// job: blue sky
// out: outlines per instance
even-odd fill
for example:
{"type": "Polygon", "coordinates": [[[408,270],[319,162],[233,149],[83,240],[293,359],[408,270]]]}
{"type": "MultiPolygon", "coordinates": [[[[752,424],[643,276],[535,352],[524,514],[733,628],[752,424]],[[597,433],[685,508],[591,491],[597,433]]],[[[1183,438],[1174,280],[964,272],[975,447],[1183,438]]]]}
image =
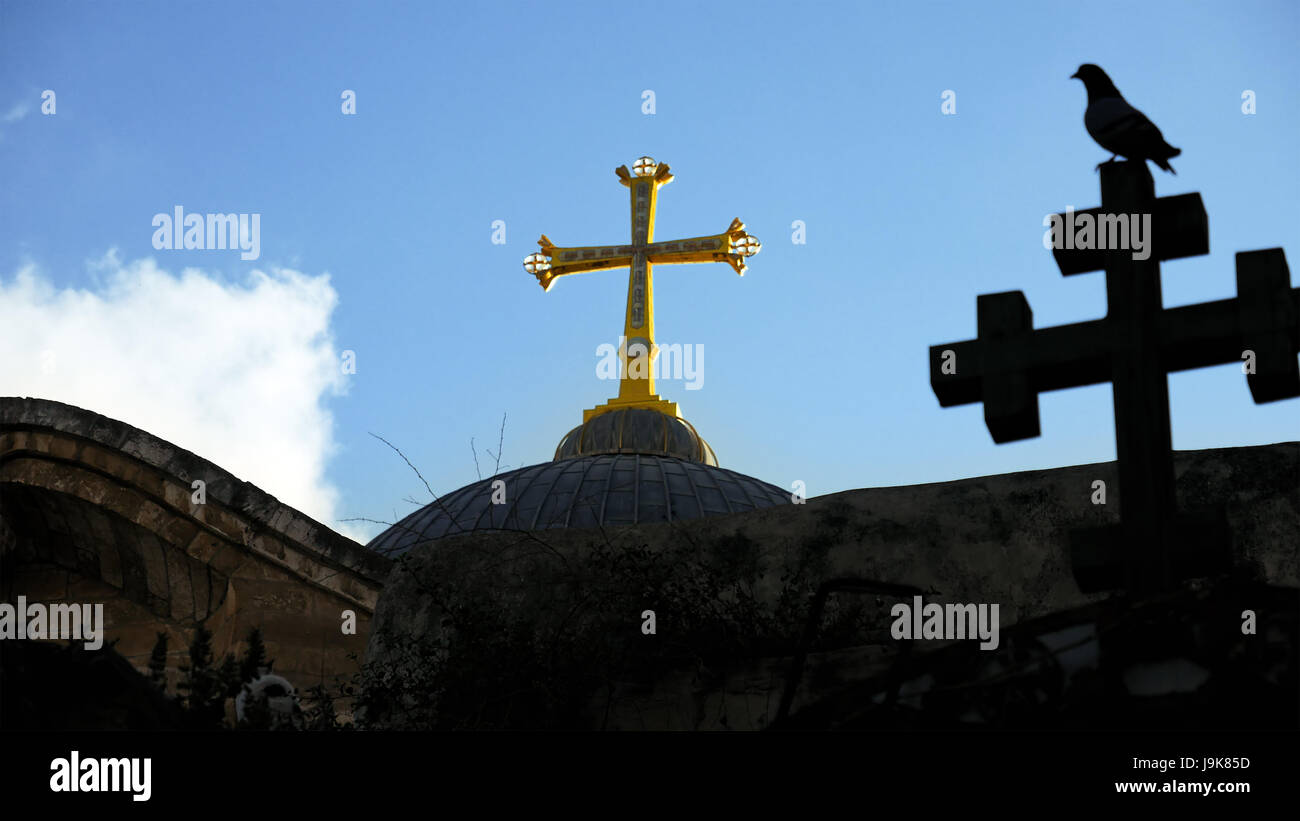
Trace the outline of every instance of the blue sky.
{"type": "MultiPolygon", "coordinates": [[[[1101,273],[1063,279],[1042,244],[1044,214],[1099,204],[1096,163],[1108,157],[1083,130],[1084,87],[1069,77],[1081,62],[1097,62],[1182,152],[1175,177],[1154,169],[1158,195],[1200,191],[1210,216],[1210,255],[1163,265],[1166,307],[1234,296],[1234,252],[1280,246],[1300,260],[1295,135],[1300,133],[1300,7],[1293,3],[665,3],[652,6],[600,3],[39,3],[0,1],[0,283],[0,315],[48,310],[61,294],[115,298],[103,271],[147,260],[178,280],[187,267],[247,300],[210,306],[257,316],[252,270],[290,269],[331,287],[335,299],[307,299],[328,321],[311,343],[271,334],[264,346],[306,344],[331,354],[355,351],[355,375],[301,378],[321,357],[284,357],[241,404],[241,377],[260,365],[182,330],[153,340],[140,360],[109,356],[113,333],[86,345],[80,355],[136,374],[185,354],[209,379],[168,384],[163,373],[127,398],[36,379],[27,341],[8,339],[0,395],[47,395],[141,424],[175,392],[179,409],[152,429],[317,514],[278,478],[298,470],[292,456],[223,460],[224,439],[191,440],[182,432],[204,424],[193,402],[241,405],[223,422],[226,437],[306,438],[335,500],[330,515],[391,520],[427,497],[417,478],[371,432],[398,444],[440,494],[476,479],[469,441],[494,449],[504,412],[504,464],[544,462],[584,410],[615,395],[617,385],[596,379],[596,347],[620,334],[627,277],[621,271],[566,277],[545,294],[520,266],[542,232],[562,246],[626,241],[628,200],[612,169],[647,154],[671,165],[677,179],[659,193],[658,238],[718,233],[737,215],[765,245],[743,279],[721,263],[656,270],[657,341],[704,346],[703,388],[658,383],[714,447],[722,465],[786,487],[802,479],[810,495],[1114,459],[1109,385],[1044,394],[1041,438],[995,447],[977,405],[941,410],[928,384],[927,347],[974,336],[977,294],[1023,289],[1038,327],[1101,317],[1106,301],[1101,273]],[[155,250],[151,219],[178,204],[188,212],[260,213],[261,258],[245,262],[236,251],[155,250]],[[47,288],[31,307],[12,285],[25,269],[47,288]],[[56,114],[40,114],[42,90],[57,92],[56,114]],[[356,91],[356,115],[340,113],[342,90],[356,91]],[[941,114],[942,91],[956,91],[956,115],[941,114]],[[491,243],[493,220],[506,221],[506,244],[491,243]],[[807,244],[791,243],[793,220],[805,222],[807,244]],[[1256,92],[1256,114],[1240,111],[1245,89],[1256,92]],[[267,382],[310,395],[276,398],[267,382]],[[645,89],[655,92],[655,114],[641,113],[645,89]]],[[[1294,440],[1300,432],[1300,402],[1254,406],[1238,364],[1171,376],[1173,443],[1179,450],[1294,440]]],[[[238,332],[248,337],[295,314],[278,308],[238,332]]],[[[154,312],[137,310],[131,333],[149,335],[154,312]]],[[[76,324],[76,299],[66,298],[63,320],[76,324]]]]}

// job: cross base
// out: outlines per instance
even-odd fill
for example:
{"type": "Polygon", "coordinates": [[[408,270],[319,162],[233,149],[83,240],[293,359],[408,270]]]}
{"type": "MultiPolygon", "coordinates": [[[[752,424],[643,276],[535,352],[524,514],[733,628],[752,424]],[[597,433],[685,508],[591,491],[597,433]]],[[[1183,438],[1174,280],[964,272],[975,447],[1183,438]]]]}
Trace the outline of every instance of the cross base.
{"type": "Polygon", "coordinates": [[[1069,533],[1072,567],[1075,579],[1082,592],[1089,593],[1126,588],[1139,592],[1167,586],[1158,576],[1162,569],[1137,564],[1138,557],[1157,555],[1161,552],[1170,557],[1169,582],[1176,584],[1185,579],[1218,575],[1231,570],[1230,531],[1222,508],[1174,516],[1167,537],[1172,543],[1166,551],[1155,550],[1155,546],[1130,544],[1122,524],[1075,530],[1069,533]]]}
{"type": "Polygon", "coordinates": [[[630,399],[615,398],[593,408],[584,410],[583,415],[583,422],[585,423],[596,416],[613,411],[631,409],[647,409],[657,411],[674,418],[680,418],[678,403],[662,399],[656,393],[644,398],[630,399]]]}

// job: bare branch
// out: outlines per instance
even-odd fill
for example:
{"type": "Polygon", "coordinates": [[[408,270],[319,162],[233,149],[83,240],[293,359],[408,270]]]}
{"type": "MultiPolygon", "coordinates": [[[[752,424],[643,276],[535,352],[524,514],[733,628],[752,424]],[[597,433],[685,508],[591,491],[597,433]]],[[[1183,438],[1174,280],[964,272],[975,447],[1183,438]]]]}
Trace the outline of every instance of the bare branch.
{"type": "Polygon", "coordinates": [[[418,469],[412,464],[402,451],[382,437],[372,432],[369,434],[378,439],[397,453],[415,473],[424,485],[432,498],[439,499],[438,495],[434,493],[429,485],[418,469]]]}
{"type": "Polygon", "coordinates": [[[506,413],[503,411],[503,417],[500,429],[499,435],[498,450],[495,456],[494,476],[498,474],[500,470],[500,465],[503,448],[504,430],[506,419],[506,413]]]}

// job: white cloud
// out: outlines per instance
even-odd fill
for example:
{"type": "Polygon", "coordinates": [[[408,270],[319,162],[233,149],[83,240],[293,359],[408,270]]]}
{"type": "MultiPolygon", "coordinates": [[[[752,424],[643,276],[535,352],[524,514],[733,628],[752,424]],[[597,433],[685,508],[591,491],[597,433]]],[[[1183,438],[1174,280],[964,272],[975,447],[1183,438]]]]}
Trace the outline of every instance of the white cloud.
{"type": "Polygon", "coordinates": [[[30,112],[30,104],[26,102],[19,102],[14,105],[5,113],[1,119],[6,123],[14,122],[22,119],[30,112]]]}
{"type": "Polygon", "coordinates": [[[325,465],[334,448],[332,416],[324,406],[327,396],[341,394],[346,386],[328,324],[338,298],[326,275],[310,276],[286,268],[252,272],[244,283],[228,283],[194,268],[175,275],[159,268],[152,258],[124,264],[112,253],[90,266],[96,284],[90,289],[56,288],[31,264],[7,281],[0,277],[0,365],[0,395],[41,397],[76,405],[131,424],[204,457],[345,535],[364,540],[362,532],[338,521],[339,492],[325,478],[325,465]]]}

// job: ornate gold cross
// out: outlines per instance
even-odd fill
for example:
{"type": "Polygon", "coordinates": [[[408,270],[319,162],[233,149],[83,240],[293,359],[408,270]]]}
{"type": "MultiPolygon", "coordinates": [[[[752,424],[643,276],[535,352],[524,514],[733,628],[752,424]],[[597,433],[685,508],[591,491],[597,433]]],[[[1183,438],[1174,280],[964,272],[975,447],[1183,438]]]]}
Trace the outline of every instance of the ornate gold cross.
{"type": "Polygon", "coordinates": [[[539,240],[540,252],[525,257],[524,268],[536,277],[546,291],[558,276],[627,267],[630,271],[623,340],[620,350],[620,384],[618,397],[584,412],[584,422],[601,413],[624,408],[648,408],[678,417],[677,404],[656,396],[652,365],[655,358],[652,265],[709,262],[727,262],[741,276],[746,269],[744,259],[757,253],[761,247],[757,239],[745,233],[743,223],[736,218],[722,234],[669,241],[653,241],[657,189],[674,179],[667,166],[644,156],[634,162],[631,174],[625,165],[615,169],[621,183],[630,189],[632,244],[612,246],[557,247],[543,234],[539,240]]]}

